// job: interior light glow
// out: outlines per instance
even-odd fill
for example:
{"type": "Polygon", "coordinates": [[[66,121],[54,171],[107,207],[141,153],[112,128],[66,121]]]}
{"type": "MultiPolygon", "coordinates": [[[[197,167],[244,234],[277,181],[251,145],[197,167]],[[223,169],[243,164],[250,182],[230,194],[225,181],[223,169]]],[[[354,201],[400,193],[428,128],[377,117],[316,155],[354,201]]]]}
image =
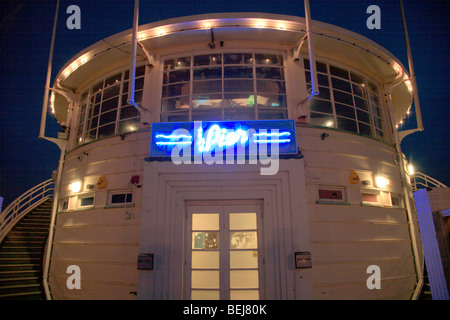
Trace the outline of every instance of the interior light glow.
{"type": "Polygon", "coordinates": [[[53,92],[52,91],[50,98],[50,105],[51,113],[54,114],[55,114],[54,104],[55,98],[55,96],[53,92]]]}
{"type": "Polygon", "coordinates": [[[82,183],[80,181],[76,181],[72,183],[71,182],[70,189],[71,191],[75,193],[77,193],[81,191],[82,183]]]}
{"type": "Polygon", "coordinates": [[[327,121],[325,124],[325,126],[330,127],[334,126],[333,125],[333,121],[327,121]]]}
{"type": "Polygon", "coordinates": [[[410,93],[411,92],[413,91],[413,88],[410,80],[406,80],[405,83],[405,84],[407,87],[410,93]]]}
{"type": "Polygon", "coordinates": [[[377,176],[375,179],[376,186],[380,188],[384,188],[388,185],[388,181],[385,177],[381,176],[377,176]]]}
{"type": "Polygon", "coordinates": [[[411,176],[414,175],[414,169],[413,165],[409,164],[408,167],[408,171],[411,176]]]}

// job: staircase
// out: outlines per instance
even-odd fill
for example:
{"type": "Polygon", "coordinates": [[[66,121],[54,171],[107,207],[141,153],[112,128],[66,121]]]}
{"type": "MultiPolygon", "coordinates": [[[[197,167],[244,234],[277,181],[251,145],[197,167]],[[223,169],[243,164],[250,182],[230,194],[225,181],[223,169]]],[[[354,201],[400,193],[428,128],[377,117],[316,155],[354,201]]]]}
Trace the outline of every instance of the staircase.
{"type": "Polygon", "coordinates": [[[419,296],[419,300],[433,300],[432,297],[430,285],[426,268],[426,266],[424,266],[424,281],[422,290],[419,296]]]}
{"type": "Polygon", "coordinates": [[[50,224],[52,205],[52,200],[48,199],[25,215],[8,233],[0,244],[0,300],[15,299],[26,300],[31,299],[44,300],[45,296],[42,286],[42,273],[43,257],[50,224]]]}

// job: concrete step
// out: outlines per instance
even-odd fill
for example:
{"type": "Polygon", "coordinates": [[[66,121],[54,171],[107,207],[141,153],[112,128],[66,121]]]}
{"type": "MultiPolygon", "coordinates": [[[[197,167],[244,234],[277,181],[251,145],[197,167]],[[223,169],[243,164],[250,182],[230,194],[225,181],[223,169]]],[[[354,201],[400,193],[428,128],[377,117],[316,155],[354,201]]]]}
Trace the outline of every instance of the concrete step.
{"type": "Polygon", "coordinates": [[[40,290],[39,291],[29,292],[23,292],[8,294],[0,294],[0,300],[45,300],[45,296],[43,292],[40,290]]]}
{"type": "Polygon", "coordinates": [[[11,279],[15,278],[16,279],[32,277],[41,277],[41,271],[32,269],[30,270],[16,270],[4,271],[0,272],[0,281],[3,279],[11,279]]]}
{"type": "Polygon", "coordinates": [[[40,283],[37,283],[33,284],[23,284],[19,285],[13,284],[6,286],[0,286],[0,297],[4,296],[2,295],[7,295],[21,293],[32,293],[39,292],[41,289],[41,285],[40,283]]]}
{"type": "Polygon", "coordinates": [[[10,258],[4,258],[0,257],[0,266],[3,265],[13,265],[32,264],[40,264],[40,263],[42,259],[39,255],[38,257],[28,257],[16,258],[18,257],[10,258]]]}
{"type": "Polygon", "coordinates": [[[26,264],[0,264],[0,273],[6,272],[9,271],[29,271],[40,270],[41,268],[41,264],[39,263],[30,263],[26,264]]]}
{"type": "Polygon", "coordinates": [[[6,278],[0,279],[0,288],[5,287],[9,287],[15,285],[37,285],[41,284],[42,280],[42,278],[37,276],[29,276],[31,277],[11,278],[6,278]]]}

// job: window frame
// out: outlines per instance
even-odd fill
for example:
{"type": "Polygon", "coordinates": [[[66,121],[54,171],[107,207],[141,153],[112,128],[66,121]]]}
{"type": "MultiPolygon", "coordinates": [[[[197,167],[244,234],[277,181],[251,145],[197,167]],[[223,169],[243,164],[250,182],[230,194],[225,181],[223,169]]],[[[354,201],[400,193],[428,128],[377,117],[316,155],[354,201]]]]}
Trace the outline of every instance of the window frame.
{"type": "Polygon", "coordinates": [[[124,190],[118,190],[110,191],[108,192],[107,205],[109,207],[129,207],[134,206],[135,202],[135,194],[133,190],[129,189],[128,190],[122,189],[124,190]],[[123,202],[113,203],[112,198],[117,195],[125,195],[125,201],[123,202]],[[131,201],[127,201],[128,195],[131,195],[131,201]]]}
{"type": "Polygon", "coordinates": [[[95,193],[88,193],[86,194],[78,195],[77,200],[77,209],[90,209],[95,207],[95,193]],[[82,205],[83,200],[86,199],[90,199],[88,198],[92,198],[92,204],[86,205],[82,205]]]}
{"type": "Polygon", "coordinates": [[[382,205],[381,200],[381,191],[376,189],[361,189],[361,203],[362,205],[373,206],[380,206],[382,205]],[[375,195],[377,200],[376,202],[364,200],[363,198],[363,194],[374,195],[375,195]]]}
{"type": "Polygon", "coordinates": [[[316,204],[329,204],[344,205],[348,205],[350,204],[347,199],[347,190],[345,186],[338,186],[322,185],[318,185],[316,189],[316,204]],[[330,192],[337,191],[341,193],[342,197],[341,199],[337,198],[334,199],[332,198],[321,197],[321,191],[330,192]]]}
{"type": "MultiPolygon", "coordinates": [[[[76,118],[75,133],[73,138],[74,146],[75,147],[88,143],[126,132],[135,131],[139,127],[136,127],[132,130],[120,130],[121,124],[131,121],[135,123],[139,124],[140,120],[140,115],[138,110],[136,115],[129,117],[122,117],[122,110],[133,105],[123,102],[129,92],[126,88],[129,84],[129,68],[121,68],[96,79],[92,81],[82,90],[78,94],[79,101],[76,118]],[[118,85],[118,93],[103,99],[107,89],[118,85]],[[100,137],[100,130],[112,125],[114,123],[114,132],[100,137]],[[110,113],[115,113],[114,119],[100,125],[102,117],[110,113]],[[115,99],[117,99],[116,105],[103,110],[105,103],[110,102],[115,99]],[[120,75],[120,80],[116,80],[117,84],[113,83],[107,86],[106,81],[120,75]],[[101,83],[100,95],[96,97],[93,89],[99,86],[101,83]],[[95,136],[89,139],[89,132],[95,131],[95,136]],[[91,120],[97,123],[91,125],[91,120]],[[93,98],[96,99],[93,104],[93,98]]],[[[136,70],[141,69],[141,74],[136,77],[136,82],[142,81],[142,86],[138,85],[134,92],[143,95],[144,91],[146,67],[144,63],[136,66],[136,70]]]]}
{"type": "MultiPolygon", "coordinates": [[[[381,88],[377,81],[358,71],[339,64],[333,61],[328,61],[325,59],[319,59],[315,63],[324,65],[326,73],[322,67],[318,69],[317,74],[322,77],[318,84],[320,95],[314,98],[313,103],[331,104],[331,112],[316,110],[312,110],[311,103],[308,112],[311,125],[340,130],[384,141],[387,141],[387,130],[384,106],[381,97],[381,88]],[[350,90],[348,91],[341,88],[336,88],[333,84],[333,80],[348,83],[350,90]],[[339,101],[335,96],[338,94],[349,95],[352,101],[351,104],[344,101],[339,101]],[[356,130],[351,130],[339,125],[339,121],[343,121],[349,123],[354,123],[356,130]],[[330,72],[332,68],[340,69],[347,72],[348,78],[330,72]],[[314,124],[311,117],[313,115],[318,115],[323,121],[324,125],[314,124]],[[353,112],[353,116],[349,116],[338,112],[338,108],[347,108],[353,112]],[[372,102],[371,97],[371,92],[377,98],[378,103],[372,102]],[[326,89],[328,98],[324,98],[321,90],[326,89]],[[362,89],[362,96],[355,92],[356,88],[362,89]],[[361,84],[355,81],[356,77],[365,81],[361,84]],[[364,126],[368,126],[370,130],[369,136],[366,130],[362,129],[364,126]],[[360,99],[366,107],[364,108],[357,103],[360,99]],[[376,86],[377,92],[372,91],[372,85],[376,86]],[[365,116],[369,116],[369,124],[366,120],[365,116]],[[322,82],[326,79],[327,85],[322,82]],[[332,123],[328,120],[326,118],[332,119],[332,123]]],[[[305,57],[303,60],[307,91],[311,86],[311,72],[309,66],[309,60],[305,57]]]]}

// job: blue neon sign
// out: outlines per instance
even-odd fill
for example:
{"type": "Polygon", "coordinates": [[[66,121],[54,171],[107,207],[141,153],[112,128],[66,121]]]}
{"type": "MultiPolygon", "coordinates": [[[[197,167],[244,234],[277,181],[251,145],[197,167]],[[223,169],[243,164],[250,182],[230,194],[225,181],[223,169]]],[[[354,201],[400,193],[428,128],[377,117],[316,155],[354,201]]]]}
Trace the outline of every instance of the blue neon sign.
{"type": "Polygon", "coordinates": [[[150,156],[153,157],[170,157],[174,148],[183,149],[193,155],[197,155],[214,152],[232,153],[236,155],[246,155],[257,154],[262,147],[265,152],[276,152],[281,155],[297,154],[297,148],[295,132],[295,124],[293,120],[256,120],[254,121],[224,121],[204,122],[206,121],[186,122],[153,123],[150,156]]]}

